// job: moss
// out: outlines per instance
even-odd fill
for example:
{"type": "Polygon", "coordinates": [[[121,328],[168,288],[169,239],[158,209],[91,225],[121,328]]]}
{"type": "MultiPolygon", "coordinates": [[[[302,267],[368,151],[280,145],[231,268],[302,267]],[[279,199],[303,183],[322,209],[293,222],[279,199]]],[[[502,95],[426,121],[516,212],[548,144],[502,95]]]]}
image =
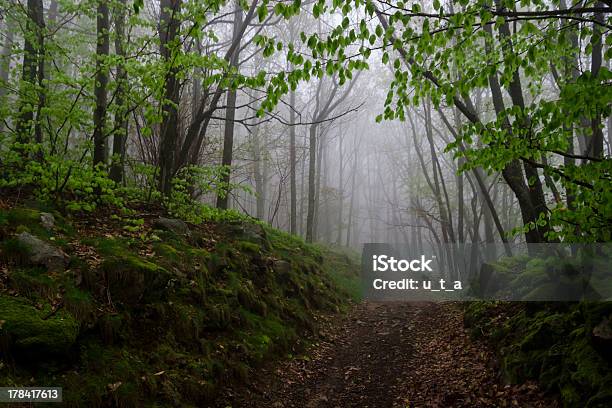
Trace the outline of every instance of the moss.
{"type": "Polygon", "coordinates": [[[15,290],[22,295],[32,299],[47,298],[56,293],[58,284],[53,278],[49,276],[46,269],[41,267],[32,267],[28,268],[20,267],[12,270],[9,276],[9,287],[15,290]]]}
{"type": "Polygon", "coordinates": [[[110,293],[113,299],[120,302],[133,304],[139,302],[144,297],[148,297],[152,299],[162,299],[168,294],[165,290],[172,278],[172,274],[156,264],[133,255],[121,255],[105,259],[100,267],[105,273],[110,293]]]}
{"type": "Polygon", "coordinates": [[[609,359],[598,350],[591,337],[592,327],[609,313],[612,305],[603,303],[563,303],[513,304],[501,302],[475,302],[466,307],[465,323],[473,332],[490,340],[499,352],[503,372],[506,379],[511,382],[522,382],[529,379],[536,379],[546,391],[557,392],[566,407],[588,406],[598,407],[609,406],[612,402],[612,373],[609,359]]]}
{"type": "Polygon", "coordinates": [[[259,254],[261,250],[261,246],[258,244],[253,242],[245,241],[238,241],[236,245],[239,250],[249,253],[254,254],[259,254]]]}
{"type": "Polygon", "coordinates": [[[164,243],[154,243],[154,250],[156,255],[167,259],[173,261],[179,261],[181,258],[181,253],[171,245],[164,243]]]}
{"type": "Polygon", "coordinates": [[[18,207],[10,210],[7,214],[7,220],[10,225],[21,225],[32,226],[36,225],[40,223],[40,211],[34,209],[18,207]]]}
{"type": "Polygon", "coordinates": [[[64,295],[64,301],[65,307],[78,322],[83,323],[92,321],[94,319],[95,305],[93,298],[89,293],[73,287],[67,289],[64,295]]]}
{"type": "Polygon", "coordinates": [[[12,264],[23,265],[27,263],[29,258],[29,247],[17,239],[13,237],[0,241],[0,260],[12,264]]]}
{"type": "Polygon", "coordinates": [[[79,326],[76,320],[68,313],[61,310],[53,314],[49,310],[39,311],[22,299],[0,296],[0,315],[4,321],[1,331],[3,337],[8,337],[9,349],[34,355],[38,355],[46,353],[57,354],[65,353],[74,343],[78,334],[79,326]]]}

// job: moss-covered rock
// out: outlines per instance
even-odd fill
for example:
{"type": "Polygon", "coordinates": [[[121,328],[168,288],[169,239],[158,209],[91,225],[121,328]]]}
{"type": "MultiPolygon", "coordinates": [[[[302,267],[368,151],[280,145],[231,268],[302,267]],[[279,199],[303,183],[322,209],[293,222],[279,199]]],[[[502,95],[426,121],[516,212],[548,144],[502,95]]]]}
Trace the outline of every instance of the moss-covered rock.
{"type": "Polygon", "coordinates": [[[108,258],[104,260],[100,268],[105,274],[110,294],[117,301],[132,304],[140,302],[143,297],[148,297],[152,299],[162,299],[168,294],[165,290],[169,285],[173,275],[168,271],[156,264],[152,262],[133,255],[122,255],[108,258]]]}
{"type": "Polygon", "coordinates": [[[46,353],[57,354],[66,353],[75,342],[79,329],[79,324],[70,314],[61,310],[55,313],[48,310],[40,311],[22,299],[0,295],[0,336],[4,339],[3,343],[8,347],[7,352],[14,351],[31,355],[42,355],[46,353]]]}

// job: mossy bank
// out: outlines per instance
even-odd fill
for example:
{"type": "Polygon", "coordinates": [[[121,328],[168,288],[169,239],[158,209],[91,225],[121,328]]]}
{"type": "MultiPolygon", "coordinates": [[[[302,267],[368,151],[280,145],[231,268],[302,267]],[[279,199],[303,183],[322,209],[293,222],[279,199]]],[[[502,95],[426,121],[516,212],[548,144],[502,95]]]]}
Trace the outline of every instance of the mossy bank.
{"type": "MultiPolygon", "coordinates": [[[[529,379],[537,380],[543,389],[558,396],[564,407],[612,407],[612,302],[607,301],[591,302],[519,302],[481,301],[466,304],[465,323],[474,337],[481,338],[493,345],[498,353],[501,371],[505,381],[519,384],[529,379]]],[[[542,270],[540,262],[527,262],[527,258],[506,258],[492,265],[494,272],[511,280],[523,281],[541,278],[542,270]]]]}
{"type": "Polygon", "coordinates": [[[134,222],[115,215],[106,223],[91,217],[68,219],[51,210],[44,211],[33,207],[0,208],[0,383],[6,386],[60,386],[64,388],[64,405],[78,407],[115,406],[203,406],[213,400],[221,385],[247,380],[257,365],[268,359],[297,352],[316,331],[318,315],[342,311],[357,295],[357,263],[351,255],[308,244],[299,239],[256,222],[242,219],[188,225],[176,220],[159,221],[159,214],[147,213],[134,222]],[[37,257],[35,251],[47,251],[37,257]],[[42,247],[32,249],[32,242],[42,247]]]}

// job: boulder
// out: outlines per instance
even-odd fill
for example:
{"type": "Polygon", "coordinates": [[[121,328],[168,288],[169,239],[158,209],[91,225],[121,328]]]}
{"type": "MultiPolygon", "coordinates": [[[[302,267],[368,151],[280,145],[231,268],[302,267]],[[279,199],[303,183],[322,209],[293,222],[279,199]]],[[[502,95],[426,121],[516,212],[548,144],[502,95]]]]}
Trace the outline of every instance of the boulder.
{"type": "Polygon", "coordinates": [[[30,263],[37,265],[43,265],[47,267],[47,269],[56,271],[59,270],[64,270],[68,263],[68,256],[61,250],[27,232],[23,232],[16,236],[18,241],[28,249],[28,259],[30,263]]]}
{"type": "Polygon", "coordinates": [[[40,215],[40,219],[42,226],[48,230],[54,229],[55,225],[55,219],[53,215],[49,213],[43,211],[40,215]]]}
{"type": "Polygon", "coordinates": [[[160,217],[154,222],[153,226],[154,228],[169,231],[179,235],[190,237],[191,236],[191,232],[187,224],[183,221],[179,219],[160,217]]]}

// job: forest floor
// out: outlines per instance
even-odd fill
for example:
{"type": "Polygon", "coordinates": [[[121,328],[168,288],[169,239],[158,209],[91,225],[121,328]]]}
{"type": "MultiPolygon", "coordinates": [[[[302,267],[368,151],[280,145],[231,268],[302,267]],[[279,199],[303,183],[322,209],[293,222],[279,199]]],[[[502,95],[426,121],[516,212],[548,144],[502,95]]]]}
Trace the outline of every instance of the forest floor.
{"type": "Polygon", "coordinates": [[[537,384],[505,385],[500,377],[495,357],[487,346],[470,339],[463,325],[462,309],[455,304],[413,303],[390,303],[378,304],[365,302],[356,306],[345,317],[330,317],[323,326],[318,342],[311,345],[304,355],[279,363],[270,363],[254,373],[249,385],[233,389],[227,388],[218,402],[218,407],[269,407],[278,408],[301,407],[307,408],[382,407],[558,407],[559,403],[539,390],[537,384]]]}

